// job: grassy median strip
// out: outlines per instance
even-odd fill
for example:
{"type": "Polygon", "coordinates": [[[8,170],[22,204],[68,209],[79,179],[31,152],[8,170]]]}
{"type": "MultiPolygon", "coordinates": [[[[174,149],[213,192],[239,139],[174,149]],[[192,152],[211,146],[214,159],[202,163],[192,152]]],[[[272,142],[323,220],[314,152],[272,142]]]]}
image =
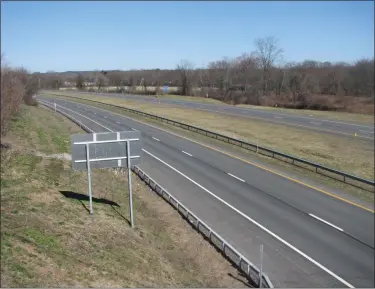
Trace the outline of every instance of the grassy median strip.
{"type": "MultiPolygon", "coordinates": [[[[292,114],[307,117],[311,117],[311,120],[322,118],[334,121],[349,122],[365,124],[374,125],[374,115],[361,114],[355,113],[342,112],[328,111],[310,110],[304,109],[289,109],[277,107],[259,106],[243,104],[233,106],[233,107],[237,107],[254,110],[265,110],[270,111],[278,113],[292,114]]],[[[191,96],[185,96],[169,94],[159,95],[158,96],[159,99],[166,99],[187,101],[191,102],[200,103],[212,104],[225,106],[229,107],[230,105],[218,100],[210,98],[199,97],[191,96]]],[[[59,92],[68,95],[76,96],[78,92],[64,91],[63,89],[59,92]]],[[[110,92],[107,96],[111,96],[110,92]]],[[[149,97],[155,97],[154,95],[149,97]]],[[[96,94],[91,94],[94,96],[96,94]]]]}
{"type": "Polygon", "coordinates": [[[374,155],[373,142],[358,138],[332,135],[304,129],[269,123],[262,121],[232,116],[214,114],[206,111],[202,111],[163,104],[156,104],[111,98],[90,95],[84,96],[75,94],[75,96],[84,99],[88,99],[135,109],[192,125],[234,138],[246,141],[252,143],[257,143],[261,146],[273,149],[321,164],[336,169],[369,179],[374,179],[374,155]]]}
{"type": "MultiPolygon", "coordinates": [[[[120,108],[113,107],[105,104],[98,104],[86,99],[78,98],[74,99],[66,98],[65,99],[76,102],[86,104],[111,111],[141,122],[152,125],[188,138],[210,146],[227,153],[236,155],[245,159],[252,161],[254,161],[254,156],[262,163],[277,171],[289,174],[295,178],[300,179],[301,177],[309,179],[332,188],[332,190],[339,189],[340,192],[344,193],[343,197],[353,201],[357,203],[358,198],[362,201],[364,201],[363,205],[366,206],[370,205],[371,209],[374,201],[374,194],[370,191],[374,188],[368,187],[369,191],[355,186],[351,186],[340,181],[321,174],[317,174],[313,171],[302,168],[277,159],[270,158],[261,154],[257,154],[242,148],[190,131],[169,124],[128,112],[120,108]]],[[[63,99],[65,97],[57,97],[63,99]]],[[[356,184],[361,187],[361,184],[356,184]]]]}
{"type": "Polygon", "coordinates": [[[133,177],[133,186],[136,229],[131,229],[128,223],[127,175],[111,169],[93,171],[94,216],[90,216],[87,211],[88,205],[86,172],[72,171],[70,160],[64,159],[70,152],[69,134],[83,131],[62,116],[42,107],[23,107],[21,115],[13,121],[10,133],[1,142],[10,144],[10,148],[1,150],[1,287],[245,287],[246,282],[228,262],[181,218],[170,206],[157,196],[137,177],[133,177]]]}

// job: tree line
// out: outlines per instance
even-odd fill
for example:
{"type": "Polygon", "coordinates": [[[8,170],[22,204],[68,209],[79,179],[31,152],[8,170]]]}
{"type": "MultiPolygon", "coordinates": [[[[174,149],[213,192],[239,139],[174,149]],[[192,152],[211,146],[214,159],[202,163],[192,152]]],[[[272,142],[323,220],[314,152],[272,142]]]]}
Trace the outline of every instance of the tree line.
{"type": "Polygon", "coordinates": [[[278,40],[273,37],[254,39],[255,51],[232,58],[224,57],[223,59],[211,62],[205,67],[196,68],[191,61],[183,60],[177,64],[176,69],[166,70],[155,69],[149,70],[115,71],[94,71],[39,74],[44,88],[59,88],[65,86],[74,86],[81,90],[93,86],[101,89],[107,86],[115,87],[118,92],[125,91],[135,93],[134,86],[144,86],[142,93],[152,94],[161,93],[161,86],[179,87],[175,94],[208,97],[234,104],[246,104],[329,110],[342,110],[365,113],[374,113],[374,59],[362,59],[352,63],[339,62],[333,63],[308,60],[298,63],[282,63],[284,50],[279,47],[278,40]],[[157,88],[151,91],[149,87],[157,88]]]}

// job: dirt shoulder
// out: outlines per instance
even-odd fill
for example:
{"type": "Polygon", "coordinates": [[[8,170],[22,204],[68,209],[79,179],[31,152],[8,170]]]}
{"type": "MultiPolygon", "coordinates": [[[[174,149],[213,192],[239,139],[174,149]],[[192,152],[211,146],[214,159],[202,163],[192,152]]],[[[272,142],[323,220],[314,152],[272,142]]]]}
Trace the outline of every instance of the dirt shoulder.
{"type": "Polygon", "coordinates": [[[12,124],[11,132],[1,141],[12,146],[8,149],[1,149],[1,287],[61,287],[65,286],[80,287],[245,287],[247,283],[225,259],[183,220],[177,212],[154,193],[134,175],[133,185],[135,221],[136,229],[131,229],[128,223],[127,175],[111,169],[93,171],[94,216],[90,216],[87,211],[88,205],[86,172],[71,171],[71,162],[63,158],[48,158],[43,155],[70,153],[69,134],[83,132],[67,119],[46,109],[37,107],[22,107],[22,113],[12,124]]]}

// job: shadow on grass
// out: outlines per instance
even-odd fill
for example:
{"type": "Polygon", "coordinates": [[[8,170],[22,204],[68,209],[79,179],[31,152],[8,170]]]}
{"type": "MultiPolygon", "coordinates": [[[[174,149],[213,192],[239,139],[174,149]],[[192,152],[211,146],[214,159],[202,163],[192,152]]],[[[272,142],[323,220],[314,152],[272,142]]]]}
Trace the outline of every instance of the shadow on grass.
{"type": "Polygon", "coordinates": [[[124,220],[128,223],[129,226],[131,226],[131,223],[129,219],[123,216],[120,212],[116,210],[115,206],[111,205],[112,209],[124,220]]]}
{"type": "MultiPolygon", "coordinates": [[[[81,202],[82,206],[83,205],[88,212],[89,210],[84,204],[82,201],[89,201],[89,196],[87,195],[77,193],[70,191],[60,191],[60,192],[64,197],[72,199],[75,199],[81,202]]],[[[105,204],[109,205],[113,207],[120,207],[118,203],[105,199],[101,198],[97,198],[93,197],[92,200],[93,203],[98,203],[105,204]]]]}
{"type": "MultiPolygon", "coordinates": [[[[87,195],[77,193],[70,191],[60,191],[60,192],[64,197],[78,200],[87,212],[90,213],[90,211],[88,207],[82,202],[85,201],[89,201],[89,196],[87,195]]],[[[121,206],[117,203],[113,201],[102,198],[97,198],[93,197],[92,199],[93,203],[97,203],[110,205],[113,210],[124,220],[130,225],[131,225],[130,220],[129,220],[125,217],[117,210],[116,211],[116,207],[120,207],[121,206]]]]}
{"type": "MultiPolygon", "coordinates": [[[[255,285],[254,281],[250,280],[248,283],[242,280],[242,279],[235,276],[231,273],[228,273],[229,276],[236,280],[240,282],[247,287],[254,288],[258,287],[255,285]]],[[[249,279],[246,275],[239,271],[238,274],[248,280],[249,279]]]]}

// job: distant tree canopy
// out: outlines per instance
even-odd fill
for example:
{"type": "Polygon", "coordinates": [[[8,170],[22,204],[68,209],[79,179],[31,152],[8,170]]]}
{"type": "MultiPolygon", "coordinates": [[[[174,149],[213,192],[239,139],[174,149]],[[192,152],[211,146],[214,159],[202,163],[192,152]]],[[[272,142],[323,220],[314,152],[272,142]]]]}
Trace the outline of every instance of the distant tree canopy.
{"type": "Polygon", "coordinates": [[[266,105],[283,105],[288,103],[294,106],[306,106],[313,98],[326,99],[330,96],[343,99],[356,98],[364,98],[371,102],[374,102],[374,59],[361,59],[354,63],[336,62],[337,63],[315,61],[309,59],[299,63],[282,63],[283,57],[283,49],[279,47],[278,40],[272,37],[267,37],[254,40],[256,50],[252,52],[243,54],[235,58],[224,57],[223,59],[211,62],[205,67],[195,68],[189,60],[183,60],[177,64],[176,69],[164,70],[159,69],[122,71],[91,71],[39,74],[43,88],[57,88],[63,86],[72,86],[75,82],[77,88],[83,89],[86,82],[101,89],[106,86],[112,86],[117,88],[144,85],[157,87],[165,85],[180,88],[175,93],[186,95],[194,95],[207,96],[231,103],[244,103],[266,105]]]}

